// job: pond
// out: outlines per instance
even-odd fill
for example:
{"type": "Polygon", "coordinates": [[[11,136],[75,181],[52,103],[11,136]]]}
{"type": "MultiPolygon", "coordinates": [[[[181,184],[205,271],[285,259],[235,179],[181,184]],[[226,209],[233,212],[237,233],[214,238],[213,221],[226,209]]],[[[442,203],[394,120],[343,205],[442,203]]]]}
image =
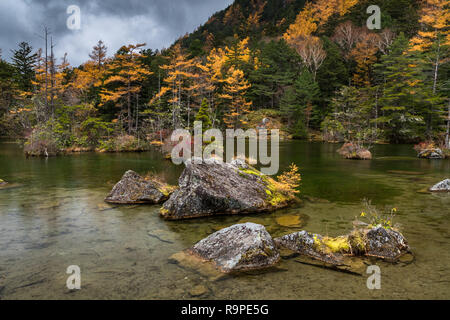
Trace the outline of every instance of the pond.
{"type": "Polygon", "coordinates": [[[299,166],[302,175],[301,204],[296,207],[267,214],[213,217],[181,221],[164,221],[158,214],[159,206],[108,206],[102,200],[126,170],[131,169],[139,173],[156,172],[175,185],[183,168],[163,159],[159,152],[108,154],[90,153],[44,159],[26,159],[17,143],[0,142],[0,178],[10,183],[10,187],[0,190],[0,299],[315,299],[450,299],[450,194],[429,194],[422,190],[450,176],[450,161],[417,159],[411,145],[378,145],[373,148],[374,159],[369,161],[344,160],[335,152],[339,145],[290,141],[280,143],[280,169],[286,169],[292,161],[299,166]],[[396,218],[415,255],[415,260],[395,264],[373,259],[363,263],[379,265],[381,272],[381,290],[368,290],[366,283],[368,274],[355,275],[301,263],[296,259],[282,259],[278,267],[260,272],[214,278],[174,263],[170,257],[220,228],[244,221],[264,224],[273,237],[303,229],[326,235],[335,236],[347,233],[352,227],[352,221],[364,208],[361,200],[365,198],[371,200],[374,205],[397,207],[398,211],[396,218]],[[66,284],[69,265],[78,265],[81,270],[81,290],[68,290],[66,284]],[[288,214],[299,216],[302,224],[295,227],[283,226],[279,218],[288,214]],[[204,292],[197,298],[190,290],[201,285],[204,292]]]}

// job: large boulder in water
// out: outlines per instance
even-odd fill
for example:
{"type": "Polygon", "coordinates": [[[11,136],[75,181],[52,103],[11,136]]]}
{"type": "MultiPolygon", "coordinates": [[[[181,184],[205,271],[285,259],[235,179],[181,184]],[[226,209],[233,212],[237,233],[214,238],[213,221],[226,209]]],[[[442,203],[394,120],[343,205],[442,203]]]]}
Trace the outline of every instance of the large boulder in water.
{"type": "Polygon", "coordinates": [[[122,177],[120,181],[115,185],[109,195],[104,200],[109,203],[126,204],[155,204],[160,203],[168,199],[171,191],[174,187],[169,186],[156,180],[142,177],[132,170],[128,170],[122,177]]]}
{"type": "Polygon", "coordinates": [[[446,179],[436,184],[429,189],[430,191],[435,192],[450,192],[450,179],[446,179]]]}
{"type": "Polygon", "coordinates": [[[186,167],[179,179],[179,187],[164,204],[160,212],[165,219],[179,219],[224,214],[232,214],[251,213],[274,210],[289,205],[295,197],[287,195],[279,190],[274,180],[251,167],[241,160],[234,160],[230,163],[225,163],[220,160],[212,158],[207,160],[197,159],[187,160],[185,163],[186,167]]]}
{"type": "Polygon", "coordinates": [[[213,262],[215,266],[221,271],[227,273],[237,271],[241,271],[265,268],[275,265],[280,260],[280,255],[270,235],[262,225],[252,223],[248,222],[243,224],[237,224],[220,230],[200,241],[187,251],[191,254],[203,260],[213,262]]]}

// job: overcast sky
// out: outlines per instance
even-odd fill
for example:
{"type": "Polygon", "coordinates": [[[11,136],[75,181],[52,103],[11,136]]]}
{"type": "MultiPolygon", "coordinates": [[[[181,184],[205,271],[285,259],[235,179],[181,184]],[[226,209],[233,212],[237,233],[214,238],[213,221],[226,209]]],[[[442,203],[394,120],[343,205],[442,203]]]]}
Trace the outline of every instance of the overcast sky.
{"type": "Polygon", "coordinates": [[[5,60],[10,58],[10,50],[16,48],[19,42],[27,41],[36,49],[44,46],[43,41],[40,37],[44,25],[48,26],[51,31],[55,44],[55,55],[60,59],[67,51],[70,64],[77,66],[87,60],[92,47],[100,39],[104,41],[108,48],[108,55],[111,55],[124,44],[137,43],[146,43],[148,48],[159,49],[168,47],[179,37],[187,32],[191,32],[206,21],[216,11],[226,8],[234,0],[0,0],[0,47],[3,52],[2,56],[5,60]],[[67,20],[70,15],[66,12],[69,5],[77,5],[81,11],[81,28],[77,30],[70,30],[67,26],[67,20]]]}

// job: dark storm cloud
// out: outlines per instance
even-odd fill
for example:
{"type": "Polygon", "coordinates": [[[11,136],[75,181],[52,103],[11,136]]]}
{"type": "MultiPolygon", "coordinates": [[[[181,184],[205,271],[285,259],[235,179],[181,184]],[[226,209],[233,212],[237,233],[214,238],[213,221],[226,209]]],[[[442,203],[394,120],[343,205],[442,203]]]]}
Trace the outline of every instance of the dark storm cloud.
{"type": "Polygon", "coordinates": [[[35,48],[43,47],[43,40],[39,37],[45,24],[51,30],[55,45],[55,54],[61,58],[67,51],[70,63],[77,65],[88,59],[89,50],[101,38],[107,45],[111,54],[124,44],[145,42],[149,48],[159,49],[170,46],[177,38],[203,24],[214,12],[226,8],[234,0],[85,0],[0,0],[0,45],[4,58],[10,57],[10,50],[15,48],[20,41],[27,41],[35,48]],[[81,29],[73,31],[67,28],[66,21],[69,16],[66,12],[68,5],[78,5],[81,10],[81,29]]]}

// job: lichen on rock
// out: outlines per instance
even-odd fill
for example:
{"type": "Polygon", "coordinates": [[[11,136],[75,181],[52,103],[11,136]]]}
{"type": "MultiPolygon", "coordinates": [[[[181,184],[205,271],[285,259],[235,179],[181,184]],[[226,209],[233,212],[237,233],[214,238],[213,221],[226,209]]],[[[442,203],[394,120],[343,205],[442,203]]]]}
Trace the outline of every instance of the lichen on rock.
{"type": "Polygon", "coordinates": [[[271,236],[262,225],[251,223],[237,224],[220,230],[200,241],[187,251],[191,254],[203,260],[212,262],[220,271],[226,273],[265,268],[273,266],[279,261],[280,257],[278,250],[273,241],[271,236]]]}

